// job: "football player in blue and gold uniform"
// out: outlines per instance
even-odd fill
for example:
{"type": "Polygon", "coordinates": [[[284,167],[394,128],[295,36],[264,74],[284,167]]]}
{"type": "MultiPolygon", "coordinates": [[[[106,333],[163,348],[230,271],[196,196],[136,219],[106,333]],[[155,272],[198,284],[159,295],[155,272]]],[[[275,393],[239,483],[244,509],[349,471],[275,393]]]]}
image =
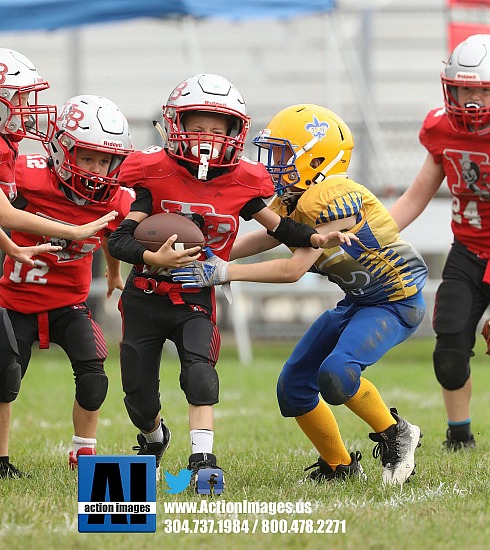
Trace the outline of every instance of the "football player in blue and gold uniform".
{"type": "MultiPolygon", "coordinates": [[[[174,279],[186,286],[206,286],[237,280],[264,282],[293,282],[309,271],[325,276],[345,291],[345,296],[334,309],[325,311],[313,324],[296,346],[283,368],[278,381],[277,394],[282,416],[294,418],[321,455],[307,477],[317,481],[363,474],[359,452],[347,452],[330,406],[344,404],[372,428],[369,437],[377,443],[373,454],[381,457],[384,483],[405,483],[414,471],[414,454],[421,436],[420,429],[399,416],[395,408],[389,409],[375,386],[362,375],[365,369],[376,362],[389,350],[414,333],[424,317],[425,305],[422,294],[428,270],[419,253],[399,236],[398,227],[381,202],[365,187],[350,179],[346,172],[354,144],[350,129],[334,112],[316,105],[302,104],[289,107],[278,113],[253,142],[267,158],[259,157],[273,176],[276,193],[270,207],[279,214],[309,225],[329,237],[323,249],[292,248],[292,257],[253,264],[229,264],[213,256],[190,267],[175,270],[174,279]]],[[[278,246],[278,241],[264,231],[260,230],[240,237],[233,246],[232,259],[251,255],[278,246]]]]}

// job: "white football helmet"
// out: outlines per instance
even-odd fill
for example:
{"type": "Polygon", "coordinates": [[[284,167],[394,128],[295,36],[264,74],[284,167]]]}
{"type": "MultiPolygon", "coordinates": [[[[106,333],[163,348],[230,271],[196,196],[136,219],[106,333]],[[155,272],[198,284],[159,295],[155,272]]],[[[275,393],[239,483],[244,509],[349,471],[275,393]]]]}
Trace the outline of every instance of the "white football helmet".
{"type": "Polygon", "coordinates": [[[263,163],[273,178],[276,192],[285,205],[294,205],[298,199],[309,187],[322,181],[330,175],[345,173],[349,165],[354,144],[353,137],[347,124],[335,113],[323,107],[312,104],[299,104],[285,108],[274,116],[267,126],[252,142],[258,147],[258,161],[263,163]],[[266,159],[261,158],[265,151],[266,159]]]}
{"type": "Polygon", "coordinates": [[[80,95],[72,98],[65,103],[61,109],[56,122],[56,131],[54,137],[46,147],[55,171],[64,184],[72,190],[76,195],[93,203],[106,203],[112,198],[119,184],[117,178],[122,161],[133,149],[129,132],[128,123],[124,115],[113,102],[103,97],[91,95],[80,95]],[[112,154],[112,160],[106,176],[83,170],[76,165],[77,151],[80,148],[112,154]]]}
{"type": "Polygon", "coordinates": [[[236,165],[241,158],[246,136],[250,125],[250,120],[246,113],[246,106],[243,98],[238,89],[225,78],[214,74],[196,74],[178,85],[172,92],[163,108],[164,124],[168,141],[166,145],[169,156],[198,166],[198,179],[207,179],[207,172],[209,167],[231,167],[236,165]],[[198,132],[187,132],[185,126],[185,114],[195,112],[209,112],[223,115],[229,117],[229,127],[227,135],[213,134],[198,132]],[[197,146],[189,147],[189,140],[197,141],[197,146]]]}
{"type": "Polygon", "coordinates": [[[490,34],[477,34],[469,37],[454,48],[446,65],[445,70],[441,75],[446,112],[450,123],[454,130],[463,134],[476,134],[481,135],[490,132],[490,108],[475,102],[467,103],[461,106],[458,100],[458,88],[490,88],[490,34]]]}
{"type": "Polygon", "coordinates": [[[0,133],[16,141],[25,137],[44,142],[51,140],[54,130],[54,123],[56,116],[56,107],[52,105],[44,105],[38,104],[38,93],[50,87],[47,81],[40,77],[35,67],[25,56],[11,49],[0,48],[0,133]]]}

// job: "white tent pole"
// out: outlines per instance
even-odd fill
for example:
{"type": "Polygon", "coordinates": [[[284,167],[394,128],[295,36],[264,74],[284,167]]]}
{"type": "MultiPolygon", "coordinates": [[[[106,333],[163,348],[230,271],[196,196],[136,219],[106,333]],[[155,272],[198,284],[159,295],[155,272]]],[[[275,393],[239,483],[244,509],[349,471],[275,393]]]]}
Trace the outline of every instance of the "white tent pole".
{"type": "Polygon", "coordinates": [[[338,14],[334,23],[333,15],[327,19],[329,26],[329,30],[336,38],[335,43],[344,45],[338,48],[339,55],[343,58],[344,64],[348,71],[359,108],[369,136],[376,157],[380,187],[390,187],[393,183],[392,179],[394,174],[391,160],[387,152],[379,123],[376,114],[373,99],[358,57],[356,51],[355,46],[343,20],[342,15],[338,14]]]}

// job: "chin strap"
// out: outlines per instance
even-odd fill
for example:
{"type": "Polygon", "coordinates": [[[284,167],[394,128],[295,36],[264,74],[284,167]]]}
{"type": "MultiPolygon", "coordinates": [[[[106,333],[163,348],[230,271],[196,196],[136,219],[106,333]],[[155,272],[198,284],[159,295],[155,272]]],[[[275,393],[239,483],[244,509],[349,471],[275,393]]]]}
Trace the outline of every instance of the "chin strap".
{"type": "Polygon", "coordinates": [[[166,134],[162,127],[158,121],[159,120],[153,120],[152,122],[154,126],[162,138],[162,139],[164,143],[164,147],[167,147],[168,145],[168,139],[166,134]]]}

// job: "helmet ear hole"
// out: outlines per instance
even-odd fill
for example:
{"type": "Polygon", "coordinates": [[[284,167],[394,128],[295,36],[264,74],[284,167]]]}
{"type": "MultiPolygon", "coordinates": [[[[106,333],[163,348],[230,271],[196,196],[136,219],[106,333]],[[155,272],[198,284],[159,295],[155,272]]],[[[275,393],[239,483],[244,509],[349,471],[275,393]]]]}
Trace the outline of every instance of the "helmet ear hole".
{"type": "Polygon", "coordinates": [[[325,161],[325,157],[316,157],[311,160],[310,165],[311,168],[315,169],[322,165],[325,161]]]}

